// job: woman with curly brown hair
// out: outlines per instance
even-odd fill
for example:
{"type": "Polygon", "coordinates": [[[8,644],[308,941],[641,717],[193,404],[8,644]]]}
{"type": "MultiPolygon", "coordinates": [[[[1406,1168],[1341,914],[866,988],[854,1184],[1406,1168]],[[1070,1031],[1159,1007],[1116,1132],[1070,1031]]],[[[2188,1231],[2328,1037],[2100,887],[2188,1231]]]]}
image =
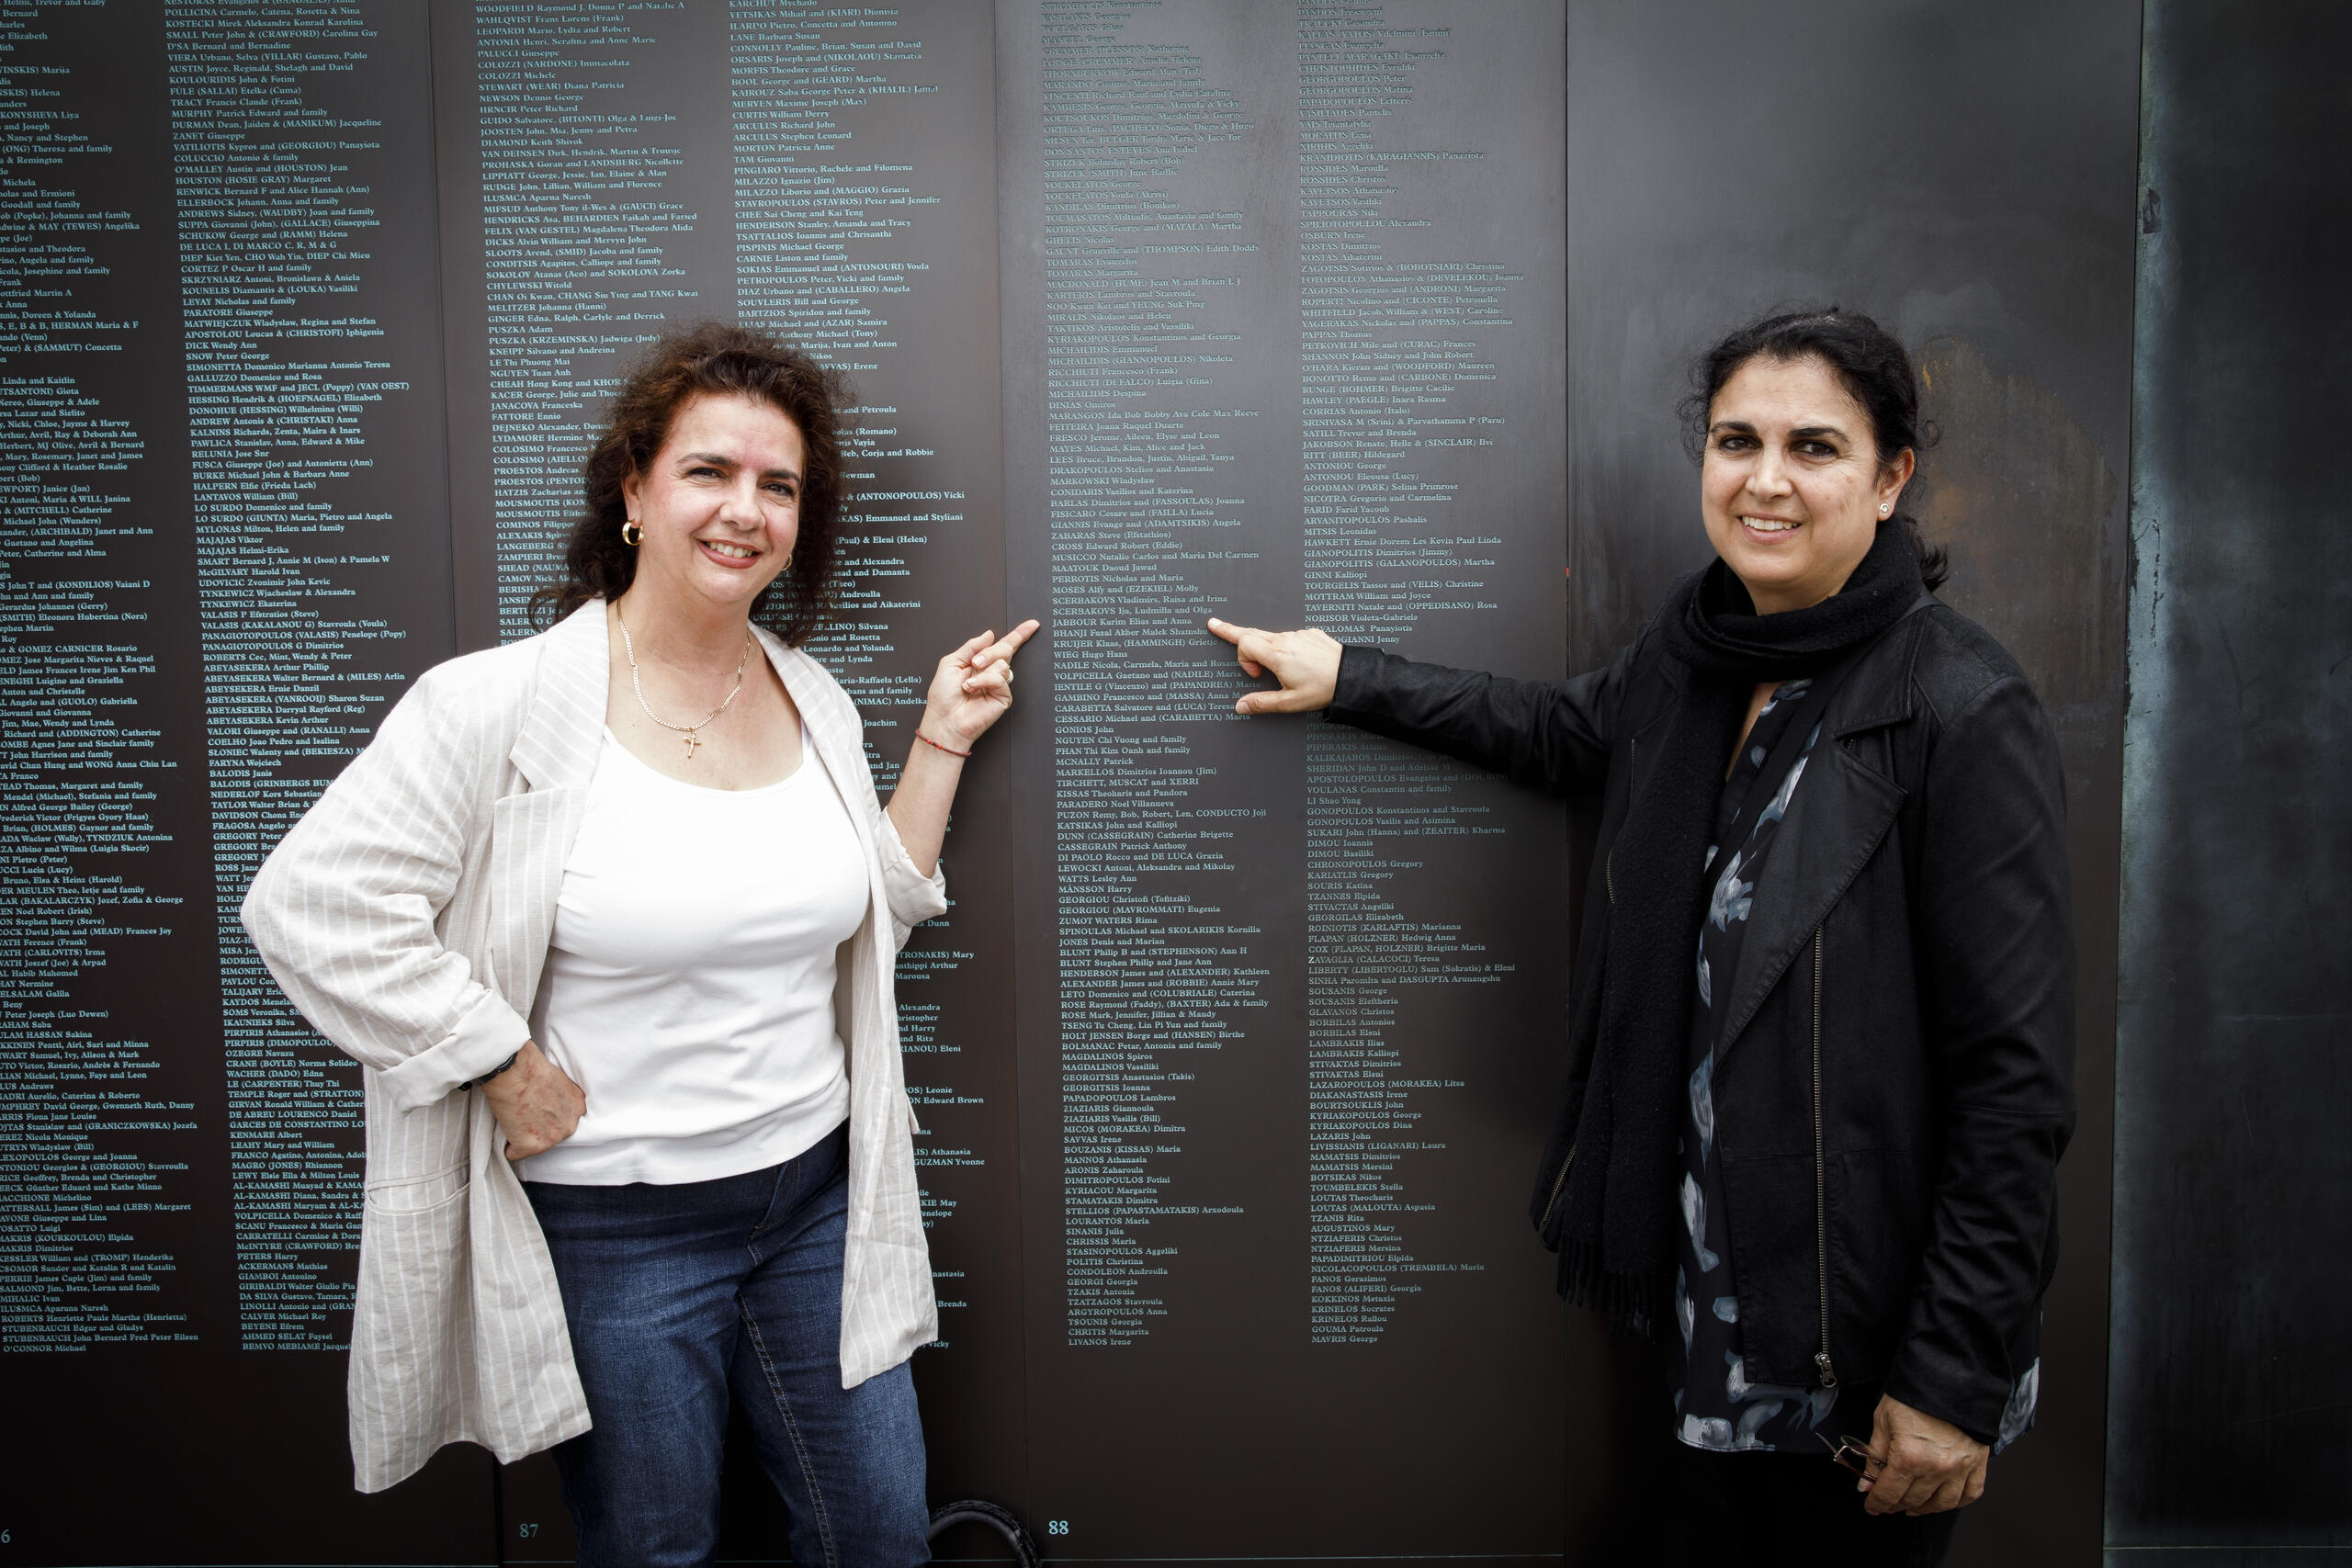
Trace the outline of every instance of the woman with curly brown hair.
{"type": "Polygon", "coordinates": [[[894,956],[912,925],[946,908],[938,857],[963,761],[1011,702],[1012,658],[1036,625],[975,636],[941,660],[895,795],[879,804],[849,697],[798,646],[822,620],[833,576],[842,492],[837,376],[760,333],[711,324],[662,342],[624,386],[586,467],[588,503],[569,541],[565,578],[537,599],[559,618],[541,635],[430,670],[265,865],[245,902],[245,923],[281,986],[319,1029],[367,1065],[369,1153],[351,1382],[352,1438],[362,1489],[389,1486],[452,1438],[481,1440],[507,1460],[553,1445],[586,1563],[707,1563],[716,1546],[719,1459],[730,1403],[746,1412],[801,1562],[894,1564],[925,1562],[924,1460],[907,1358],[937,1332],[891,994],[894,956]]]}

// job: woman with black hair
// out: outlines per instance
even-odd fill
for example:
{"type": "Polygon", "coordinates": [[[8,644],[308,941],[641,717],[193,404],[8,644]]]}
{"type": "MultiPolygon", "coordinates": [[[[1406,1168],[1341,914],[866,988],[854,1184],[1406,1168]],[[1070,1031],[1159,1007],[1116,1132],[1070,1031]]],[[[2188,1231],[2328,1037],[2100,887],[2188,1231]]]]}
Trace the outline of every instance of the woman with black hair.
{"type": "Polygon", "coordinates": [[[1700,360],[1686,411],[1701,466],[1701,514],[1717,561],[1677,582],[1634,640],[1604,669],[1551,684],[1417,663],[1307,630],[1276,634],[1211,621],[1248,672],[1280,682],[1238,702],[1243,714],[1312,711],[1600,804],[1600,825],[1573,982],[1566,1082],[1530,1211],[1569,1295],[1665,1348],[1670,1366],[1657,1426],[1670,1432],[1675,1562],[1926,1564],[1942,1560],[1956,1509],[1983,1493],[1989,1457],[2030,1424],[2039,1381],[2039,1304],[2055,1262],[2055,1166],[2072,1131],[2073,963],[2061,773],[2051,725],[2014,660],[1982,629],[1934,598],[1944,563],[1898,506],[1920,450],[1915,374],[1904,350],[1869,318],[1835,310],[1769,318],[1726,338],[1700,360]]]}

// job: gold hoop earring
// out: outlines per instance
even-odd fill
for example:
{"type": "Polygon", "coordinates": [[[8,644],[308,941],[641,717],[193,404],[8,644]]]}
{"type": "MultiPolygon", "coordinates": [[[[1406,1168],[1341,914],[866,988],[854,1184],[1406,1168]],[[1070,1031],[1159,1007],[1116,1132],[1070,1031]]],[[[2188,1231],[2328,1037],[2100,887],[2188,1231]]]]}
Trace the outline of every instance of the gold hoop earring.
{"type": "Polygon", "coordinates": [[[640,545],[643,536],[642,528],[634,518],[627,520],[621,532],[623,539],[628,546],[634,547],[640,545]]]}
{"type": "Polygon", "coordinates": [[[788,551],[786,559],[780,572],[789,572],[793,567],[794,552],[788,551]]]}

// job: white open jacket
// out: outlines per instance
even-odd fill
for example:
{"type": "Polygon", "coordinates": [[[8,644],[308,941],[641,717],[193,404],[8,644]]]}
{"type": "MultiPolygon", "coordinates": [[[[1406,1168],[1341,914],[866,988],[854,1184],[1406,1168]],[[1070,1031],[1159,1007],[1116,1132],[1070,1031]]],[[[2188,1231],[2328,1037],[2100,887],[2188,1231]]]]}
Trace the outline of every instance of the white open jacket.
{"type": "MultiPolygon", "coordinates": [[[[486,1101],[456,1087],[495,1066],[525,1043],[561,885],[602,741],[610,656],[601,600],[526,641],[456,659],[426,672],[386,717],[379,733],[271,853],[244,899],[243,921],[272,974],[307,1020],[366,1067],[367,1175],[348,1394],[356,1486],[381,1491],[417,1471],[443,1443],[471,1439],[508,1462],[586,1430],[590,1424],[548,1250],[486,1101]]],[[[869,863],[869,912],[839,953],[835,1009],[851,1084],[848,1217],[840,1351],[844,1387],[895,1366],[936,1335],[936,1313],[912,1154],[913,1112],[904,1091],[893,988],[895,957],[910,927],[946,909],[944,876],[918,873],[876,795],[854,705],[818,663],[763,632],[760,643],[801,713],[811,751],[845,800],[869,863]]]]}

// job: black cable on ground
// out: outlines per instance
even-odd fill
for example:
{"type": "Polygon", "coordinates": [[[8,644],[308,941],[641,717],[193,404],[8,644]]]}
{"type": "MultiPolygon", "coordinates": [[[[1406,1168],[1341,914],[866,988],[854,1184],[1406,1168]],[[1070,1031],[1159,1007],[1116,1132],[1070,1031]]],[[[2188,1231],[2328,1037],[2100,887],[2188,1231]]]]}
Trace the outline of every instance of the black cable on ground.
{"type": "Polygon", "coordinates": [[[983,1500],[967,1500],[944,1504],[932,1512],[928,1539],[935,1541],[944,1531],[957,1525],[974,1523],[984,1525],[1001,1536],[1010,1547],[1020,1568],[1037,1568],[1043,1560],[1029,1533],[1011,1510],[983,1500]]]}

